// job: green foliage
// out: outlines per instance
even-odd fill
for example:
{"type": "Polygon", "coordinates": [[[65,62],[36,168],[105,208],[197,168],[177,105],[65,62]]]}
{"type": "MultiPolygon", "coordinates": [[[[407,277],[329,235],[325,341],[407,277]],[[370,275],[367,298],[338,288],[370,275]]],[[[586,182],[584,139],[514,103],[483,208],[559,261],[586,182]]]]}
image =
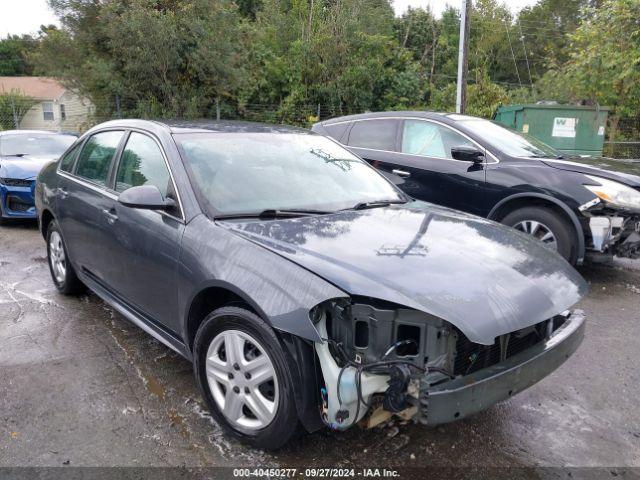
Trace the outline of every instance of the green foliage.
{"type": "Polygon", "coordinates": [[[28,55],[36,47],[36,40],[32,37],[28,35],[19,36],[15,35],[11,35],[4,39],[0,39],[0,76],[18,76],[31,75],[33,71],[33,67],[28,59],[28,55]]]}
{"type": "Polygon", "coordinates": [[[40,71],[49,72],[94,99],[104,115],[115,112],[117,96],[124,114],[138,116],[197,116],[211,110],[217,97],[232,97],[241,82],[243,67],[242,26],[235,5],[224,1],[214,0],[115,0],[108,2],[89,2],[81,0],[51,0],[51,5],[61,17],[64,29],[50,32],[42,39],[39,51],[33,58],[40,71]]]}
{"type": "Polygon", "coordinates": [[[623,117],[640,115],[640,2],[636,0],[605,0],[599,8],[592,8],[587,11],[587,18],[571,37],[570,58],[562,70],[568,85],[575,96],[592,100],[600,104],[614,107],[617,115],[623,117]]]}
{"type": "Polygon", "coordinates": [[[508,103],[509,97],[507,90],[503,87],[492,82],[486,77],[478,82],[469,86],[467,92],[468,99],[466,113],[477,116],[488,118],[492,118],[495,111],[499,105],[508,103]]]}
{"type": "MultiPolygon", "coordinates": [[[[37,66],[37,72],[62,78],[63,82],[93,99],[102,115],[213,117],[218,106],[223,117],[308,125],[317,119],[318,109],[323,117],[373,110],[402,109],[454,110],[459,36],[459,10],[449,6],[438,19],[429,9],[411,9],[396,19],[389,0],[140,0],[48,0],[62,21],[62,29],[44,29],[37,41],[37,50],[24,57],[37,66]]],[[[502,0],[475,0],[470,19],[468,113],[490,117],[499,103],[528,103],[539,99],[574,101],[587,98],[615,106],[622,115],[640,114],[638,30],[638,0],[540,0],[514,17],[502,0]]]]}
{"type": "Polygon", "coordinates": [[[0,94],[0,130],[11,129],[18,128],[20,122],[25,115],[38,101],[23,95],[21,93],[12,90],[12,91],[0,94]]]}

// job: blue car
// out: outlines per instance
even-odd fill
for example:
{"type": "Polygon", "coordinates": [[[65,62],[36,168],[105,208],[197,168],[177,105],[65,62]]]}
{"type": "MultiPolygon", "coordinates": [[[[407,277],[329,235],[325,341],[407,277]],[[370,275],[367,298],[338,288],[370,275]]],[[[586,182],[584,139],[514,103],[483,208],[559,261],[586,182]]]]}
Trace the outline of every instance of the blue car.
{"type": "Polygon", "coordinates": [[[30,218],[36,219],[34,199],[34,191],[36,178],[41,168],[49,162],[58,159],[63,152],[76,140],[76,136],[69,134],[61,134],[43,131],[23,130],[0,131],[0,223],[4,223],[7,219],[30,218]]]}

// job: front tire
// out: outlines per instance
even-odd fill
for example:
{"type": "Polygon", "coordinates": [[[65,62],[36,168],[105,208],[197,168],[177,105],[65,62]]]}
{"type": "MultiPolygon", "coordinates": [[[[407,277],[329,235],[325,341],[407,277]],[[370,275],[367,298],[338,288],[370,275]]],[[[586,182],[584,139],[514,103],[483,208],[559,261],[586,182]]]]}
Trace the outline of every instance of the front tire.
{"type": "Polygon", "coordinates": [[[552,250],[556,251],[567,260],[570,264],[575,265],[577,258],[578,246],[576,236],[570,223],[561,215],[549,208],[543,207],[532,206],[518,209],[508,214],[500,222],[532,236],[540,241],[552,250]]]}
{"type": "Polygon", "coordinates": [[[255,447],[271,450],[277,449],[286,444],[299,429],[299,425],[294,398],[294,387],[289,365],[284,354],[283,347],[275,333],[266,322],[250,311],[237,307],[223,307],[212,312],[201,324],[194,342],[194,369],[197,383],[214,418],[225,431],[238,439],[255,447]]]}
{"type": "Polygon", "coordinates": [[[84,290],[84,286],[78,278],[74,269],[70,262],[62,235],[56,222],[52,220],[47,229],[47,249],[48,263],[52,279],[59,292],[66,295],[71,295],[80,293],[84,290]]]}

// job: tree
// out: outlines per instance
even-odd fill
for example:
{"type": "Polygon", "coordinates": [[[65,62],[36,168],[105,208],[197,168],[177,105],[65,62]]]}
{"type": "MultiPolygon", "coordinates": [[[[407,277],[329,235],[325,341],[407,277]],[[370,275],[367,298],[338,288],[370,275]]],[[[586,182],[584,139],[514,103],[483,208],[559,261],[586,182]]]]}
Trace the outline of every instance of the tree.
{"type": "Polygon", "coordinates": [[[36,48],[37,40],[28,35],[19,36],[15,35],[9,35],[4,39],[0,39],[0,76],[19,76],[32,75],[33,71],[33,67],[28,58],[29,53],[36,48]]]}
{"type": "Polygon", "coordinates": [[[408,51],[402,49],[393,35],[394,19],[393,12],[387,0],[344,0],[337,2],[330,0],[265,0],[255,22],[250,29],[251,40],[248,45],[249,65],[249,77],[240,99],[240,109],[259,103],[273,103],[276,118],[283,121],[305,124],[315,114],[319,103],[323,106],[323,115],[338,115],[346,113],[419,104],[422,93],[421,81],[418,70],[408,51]]]}
{"type": "Polygon", "coordinates": [[[19,128],[20,122],[25,115],[37,102],[35,99],[26,96],[15,90],[8,92],[0,92],[0,129],[15,129],[19,128]]]}
{"type": "Polygon", "coordinates": [[[638,22],[640,15],[640,3],[636,0],[605,0],[600,8],[587,9],[587,18],[570,37],[571,41],[570,57],[564,68],[566,77],[572,80],[572,90],[577,97],[590,99],[600,104],[614,107],[617,115],[623,117],[640,116],[640,30],[638,22]]]}
{"type": "Polygon", "coordinates": [[[108,2],[92,0],[50,0],[50,4],[61,18],[62,26],[60,30],[47,32],[34,59],[40,71],[55,75],[66,84],[93,99],[103,115],[113,114],[116,109],[116,98],[124,114],[140,116],[199,116],[210,114],[218,97],[231,97],[241,82],[243,58],[241,23],[235,5],[224,0],[115,0],[108,2]]]}
{"type": "Polygon", "coordinates": [[[583,13],[586,7],[594,7],[601,3],[600,0],[540,0],[535,5],[522,9],[517,17],[518,35],[521,31],[523,39],[520,45],[525,44],[522,48],[526,48],[532,77],[534,81],[538,80],[550,69],[564,64],[569,59],[569,50],[570,36],[580,24],[583,19],[583,13]]]}

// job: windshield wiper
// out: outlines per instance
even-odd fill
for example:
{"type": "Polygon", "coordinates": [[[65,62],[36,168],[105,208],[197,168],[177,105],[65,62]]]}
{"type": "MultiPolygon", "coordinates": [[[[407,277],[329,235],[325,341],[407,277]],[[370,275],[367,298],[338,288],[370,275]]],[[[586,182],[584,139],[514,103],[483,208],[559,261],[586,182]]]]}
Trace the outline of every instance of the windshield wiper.
{"type": "Polygon", "coordinates": [[[9,154],[4,154],[1,156],[9,156],[22,157],[27,156],[30,154],[24,153],[13,153],[9,154]]]}
{"type": "Polygon", "coordinates": [[[324,210],[304,209],[266,209],[260,212],[233,213],[216,215],[214,218],[215,220],[224,219],[231,219],[254,218],[264,219],[287,218],[328,214],[333,212],[324,210]]]}
{"type": "Polygon", "coordinates": [[[382,199],[384,200],[378,200],[365,202],[361,202],[357,204],[352,207],[345,209],[348,210],[361,210],[369,208],[374,208],[385,207],[394,204],[404,204],[408,202],[405,200],[388,200],[382,199]]]}

